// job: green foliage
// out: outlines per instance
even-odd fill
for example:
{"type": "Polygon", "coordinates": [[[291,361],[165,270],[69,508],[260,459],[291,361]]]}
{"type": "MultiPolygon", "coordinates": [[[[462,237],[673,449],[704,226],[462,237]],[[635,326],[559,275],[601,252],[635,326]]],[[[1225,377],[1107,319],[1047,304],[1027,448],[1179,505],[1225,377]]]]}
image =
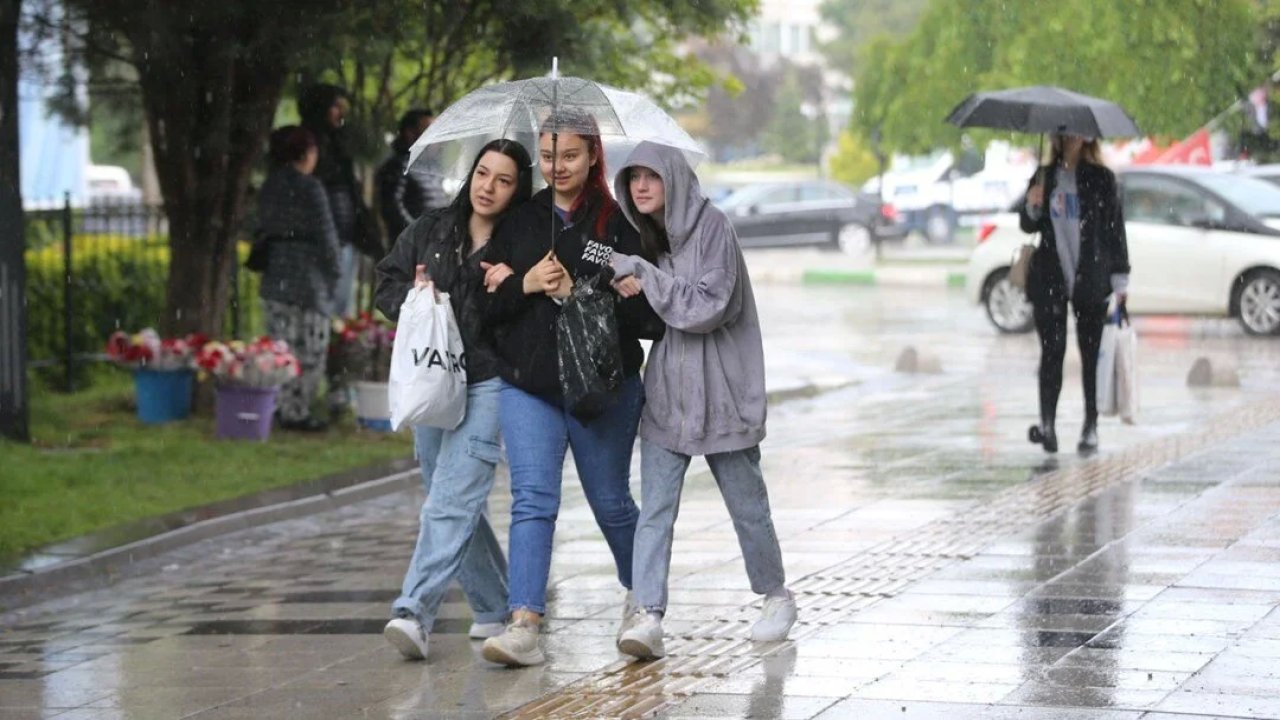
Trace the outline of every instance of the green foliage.
{"type": "MultiPolygon", "coordinates": [[[[165,287],[170,257],[167,237],[159,236],[140,238],[111,235],[82,234],[73,237],[71,275],[71,342],[76,354],[96,354],[101,352],[109,335],[117,329],[132,332],[148,327],[159,328],[165,309],[165,287]]],[[[65,258],[60,244],[52,244],[25,253],[27,267],[28,355],[34,361],[61,359],[66,345],[66,332],[64,328],[65,258]]],[[[257,300],[258,276],[246,271],[240,274],[241,336],[259,332],[262,325],[260,304],[257,300]]],[[[240,259],[247,257],[248,245],[241,242],[240,259]]],[[[229,336],[232,317],[228,314],[225,331],[229,336]]]]}
{"type": "Polygon", "coordinates": [[[806,102],[805,93],[799,82],[795,73],[787,73],[776,95],[772,119],[761,136],[762,147],[767,151],[778,154],[787,162],[798,163],[812,163],[818,160],[824,140],[825,119],[820,116],[807,117],[802,109],[806,102]]]}
{"type": "Polygon", "coordinates": [[[977,0],[962,3],[932,0],[915,30],[902,42],[882,40],[868,44],[858,77],[854,123],[867,132],[880,126],[887,150],[913,153],[958,144],[960,131],[942,122],[948,112],[967,95],[977,91],[1038,84],[1055,84],[1119,102],[1148,134],[1182,136],[1211,120],[1257,81],[1255,4],[1249,0],[977,0]]]}
{"type": "Polygon", "coordinates": [[[880,165],[866,138],[850,130],[845,130],[839,134],[836,151],[830,160],[829,172],[832,179],[854,187],[860,186],[868,179],[878,174],[880,165]]]}
{"type": "Polygon", "coordinates": [[[860,69],[859,64],[864,47],[875,38],[883,36],[893,39],[899,39],[908,35],[915,26],[927,5],[928,0],[825,0],[819,8],[821,16],[837,30],[837,37],[821,46],[821,50],[833,68],[852,76],[860,69]]]}
{"type": "Polygon", "coordinates": [[[298,85],[322,79],[353,91],[353,117],[361,156],[373,162],[384,152],[383,135],[392,130],[399,114],[416,105],[441,110],[463,94],[490,81],[544,75],[550,71],[552,56],[559,56],[561,74],[585,77],[617,86],[645,91],[667,107],[680,107],[700,98],[718,80],[710,68],[681,50],[681,43],[694,34],[717,36],[737,31],[754,11],[759,0],[664,0],[660,2],[617,3],[610,0],[537,0],[519,3],[394,0],[378,3],[352,4],[339,31],[298,58],[298,85]]]}

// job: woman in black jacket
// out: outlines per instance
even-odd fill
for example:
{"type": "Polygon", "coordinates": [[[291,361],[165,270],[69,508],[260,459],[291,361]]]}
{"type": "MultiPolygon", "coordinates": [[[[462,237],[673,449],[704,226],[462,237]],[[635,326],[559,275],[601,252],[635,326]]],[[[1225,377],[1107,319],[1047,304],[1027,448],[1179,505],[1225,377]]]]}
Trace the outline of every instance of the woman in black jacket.
{"type": "Polygon", "coordinates": [[[482,259],[497,225],[530,197],[532,180],[531,160],[521,144],[508,140],[494,140],[481,149],[464,186],[449,207],[430,211],[405,228],[390,253],[377,266],[376,304],[387,317],[396,319],[411,287],[426,285],[429,277],[439,291],[448,292],[464,343],[468,384],[466,415],[460,427],[449,431],[421,425],[414,428],[416,454],[421,465],[426,500],[422,508],[417,544],[384,636],[408,659],[426,659],[428,636],[450,580],[458,576],[473,612],[472,638],[487,638],[502,631],[507,608],[506,565],[500,545],[483,513],[500,456],[498,413],[498,360],[482,322],[480,302],[484,293],[482,259]]]}
{"type": "Polygon", "coordinates": [[[301,375],[282,385],[277,415],[282,429],[319,432],[327,424],[311,414],[311,406],[325,373],[334,290],[339,279],[339,242],[323,185],[311,175],[317,163],[316,139],[310,131],[298,126],[285,126],[270,135],[269,156],[273,164],[259,193],[257,235],[266,243],[268,260],[258,292],[263,301],[268,334],[287,342],[301,365],[301,375]]]}
{"type": "Polygon", "coordinates": [[[633,542],[638,511],[629,489],[629,468],[644,397],[639,371],[644,357],[639,337],[658,337],[662,326],[642,295],[615,303],[624,380],[601,415],[584,421],[566,409],[560,390],[556,317],[574,282],[607,273],[612,253],[643,254],[639,235],[623,216],[608,190],[600,134],[550,133],[548,127],[593,127],[591,119],[564,114],[548,119],[539,138],[540,168],[550,187],[539,192],[505,224],[495,239],[487,283],[492,291],[489,316],[495,331],[503,386],[500,395],[500,420],[511,471],[512,509],[509,576],[511,621],[503,635],[487,640],[482,653],[487,660],[515,667],[543,663],[538,627],[545,608],[553,535],[559,507],[565,451],[571,447],[583,490],[612,553],[620,582],[628,590],[622,618],[629,618],[634,610],[630,592],[633,542]]]}
{"type": "Polygon", "coordinates": [[[1058,447],[1055,425],[1056,410],[1063,379],[1068,301],[1076,318],[1078,346],[1081,354],[1085,417],[1078,449],[1082,453],[1094,452],[1098,446],[1096,387],[1098,354],[1110,296],[1114,292],[1121,309],[1125,303],[1130,269],[1123,215],[1114,174],[1102,164],[1097,140],[1071,135],[1053,136],[1053,163],[1038,170],[1029,188],[1020,213],[1022,231],[1041,234],[1041,241],[1032,255],[1026,290],[1034,309],[1035,324],[1041,347],[1039,374],[1040,424],[1029,428],[1029,439],[1053,454],[1058,447]]]}

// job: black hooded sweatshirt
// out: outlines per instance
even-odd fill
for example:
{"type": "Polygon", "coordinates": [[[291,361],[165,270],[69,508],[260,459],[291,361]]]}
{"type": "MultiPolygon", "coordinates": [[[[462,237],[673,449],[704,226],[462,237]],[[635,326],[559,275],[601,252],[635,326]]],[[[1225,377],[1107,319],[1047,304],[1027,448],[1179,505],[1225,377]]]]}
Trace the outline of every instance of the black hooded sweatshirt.
{"type": "MultiPolygon", "coordinates": [[[[555,322],[561,305],[543,293],[526,295],[523,290],[524,275],[550,252],[554,227],[556,255],[574,280],[607,270],[613,251],[643,256],[639,233],[631,226],[609,196],[580,206],[568,228],[552,206],[552,190],[545,187],[506,219],[489,245],[489,262],[508,264],[514,272],[488,299],[487,319],[496,339],[499,375],[513,386],[558,404],[561,398],[555,322]],[[604,237],[595,238],[595,226],[604,202],[613,204],[613,212],[606,224],[604,237]]],[[[616,304],[624,377],[637,375],[644,360],[639,338],[660,339],[665,327],[642,294],[629,299],[619,298],[616,304]]]]}

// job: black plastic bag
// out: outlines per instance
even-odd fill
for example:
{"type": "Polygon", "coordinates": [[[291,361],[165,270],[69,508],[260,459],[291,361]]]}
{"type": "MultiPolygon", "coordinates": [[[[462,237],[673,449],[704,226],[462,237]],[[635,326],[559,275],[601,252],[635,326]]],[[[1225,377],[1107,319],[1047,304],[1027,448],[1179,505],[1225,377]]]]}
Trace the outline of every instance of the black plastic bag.
{"type": "Polygon", "coordinates": [[[578,278],[556,321],[559,377],[565,407],[573,415],[584,422],[603,414],[614,399],[624,376],[615,308],[616,297],[608,281],[612,273],[604,271],[589,277],[578,278]]]}

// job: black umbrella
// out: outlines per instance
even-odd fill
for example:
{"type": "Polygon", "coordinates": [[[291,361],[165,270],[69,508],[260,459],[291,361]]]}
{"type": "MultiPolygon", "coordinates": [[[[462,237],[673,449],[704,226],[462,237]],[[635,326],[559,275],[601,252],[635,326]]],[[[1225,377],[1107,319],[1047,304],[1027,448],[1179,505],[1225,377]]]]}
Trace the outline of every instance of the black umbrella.
{"type": "Polygon", "coordinates": [[[953,109],[946,120],[959,127],[979,127],[1033,133],[1062,133],[1096,138],[1141,135],[1131,117],[1118,105],[1110,101],[1081,94],[1053,86],[1034,86],[972,94],[953,109]]]}

